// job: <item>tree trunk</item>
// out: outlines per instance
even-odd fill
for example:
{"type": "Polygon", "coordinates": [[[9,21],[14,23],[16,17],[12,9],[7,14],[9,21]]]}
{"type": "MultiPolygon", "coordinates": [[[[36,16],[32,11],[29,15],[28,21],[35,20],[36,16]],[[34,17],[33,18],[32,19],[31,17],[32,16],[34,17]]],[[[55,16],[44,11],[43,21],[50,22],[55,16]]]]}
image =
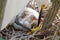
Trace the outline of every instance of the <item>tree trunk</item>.
{"type": "Polygon", "coordinates": [[[51,0],[52,2],[52,6],[49,10],[44,20],[43,25],[41,30],[45,30],[51,27],[52,23],[53,22],[56,15],[59,9],[60,5],[60,1],[58,0],[51,0]]]}
{"type": "Polygon", "coordinates": [[[0,28],[2,24],[2,20],[4,15],[4,10],[6,3],[7,0],[0,0],[0,28]]]}

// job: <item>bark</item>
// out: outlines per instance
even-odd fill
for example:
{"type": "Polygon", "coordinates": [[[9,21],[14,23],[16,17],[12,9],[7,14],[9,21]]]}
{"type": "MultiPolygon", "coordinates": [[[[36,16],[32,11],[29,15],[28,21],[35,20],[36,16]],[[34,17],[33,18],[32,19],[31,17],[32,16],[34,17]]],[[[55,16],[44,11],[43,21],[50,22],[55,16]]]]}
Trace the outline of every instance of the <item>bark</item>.
{"type": "Polygon", "coordinates": [[[45,30],[50,28],[51,26],[52,21],[53,22],[58,11],[60,6],[60,1],[58,0],[51,0],[52,2],[52,6],[49,10],[45,18],[43,23],[42,30],[45,30]]]}

